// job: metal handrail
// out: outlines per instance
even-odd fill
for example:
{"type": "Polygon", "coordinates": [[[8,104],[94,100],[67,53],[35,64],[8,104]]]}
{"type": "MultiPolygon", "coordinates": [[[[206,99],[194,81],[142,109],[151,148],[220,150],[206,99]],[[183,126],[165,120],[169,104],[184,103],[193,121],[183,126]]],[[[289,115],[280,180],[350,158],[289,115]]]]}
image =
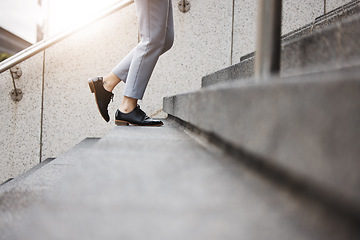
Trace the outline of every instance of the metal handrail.
{"type": "Polygon", "coordinates": [[[85,23],[81,24],[70,29],[58,35],[46,40],[41,41],[29,47],[9,58],[0,63],[0,73],[1,73],[22,62],[27,59],[44,50],[63,40],[73,34],[92,23],[97,21],[122,9],[126,7],[134,2],[134,0],[125,0],[115,4],[111,8],[107,9],[95,16],[85,23]]]}
{"type": "Polygon", "coordinates": [[[273,75],[279,75],[280,71],[280,64],[281,42],[281,30],[282,0],[259,0],[259,7],[257,28],[257,44],[255,60],[255,76],[259,79],[267,79],[273,75]]]}

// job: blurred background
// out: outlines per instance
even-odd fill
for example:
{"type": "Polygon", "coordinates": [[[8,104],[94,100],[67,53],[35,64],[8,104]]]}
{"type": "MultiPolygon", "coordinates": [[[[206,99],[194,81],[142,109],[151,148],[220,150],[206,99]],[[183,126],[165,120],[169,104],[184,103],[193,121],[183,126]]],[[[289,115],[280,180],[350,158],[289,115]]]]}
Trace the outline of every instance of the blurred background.
{"type": "Polygon", "coordinates": [[[119,0],[75,0],[77,1],[69,0],[0,0],[0,7],[1,11],[0,18],[0,47],[1,61],[16,53],[37,42],[55,35],[64,30],[86,20],[90,16],[97,12],[107,8],[119,0]]]}

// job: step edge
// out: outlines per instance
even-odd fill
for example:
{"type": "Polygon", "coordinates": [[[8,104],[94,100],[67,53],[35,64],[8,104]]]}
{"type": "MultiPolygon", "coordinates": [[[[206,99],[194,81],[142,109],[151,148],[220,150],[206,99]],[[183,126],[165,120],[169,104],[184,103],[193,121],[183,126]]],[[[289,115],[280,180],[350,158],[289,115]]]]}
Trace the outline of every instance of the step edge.
{"type": "MultiPolygon", "coordinates": [[[[228,89],[229,90],[234,91],[235,88],[250,88],[259,86],[265,88],[269,86],[274,86],[274,84],[281,84],[285,85],[298,84],[312,84],[313,80],[310,80],[315,76],[321,76],[325,75],[329,79],[324,80],[318,79],[317,82],[321,84],[323,83],[328,84],[340,81],[336,78],[344,72],[350,73],[348,69],[344,70],[337,70],[332,72],[317,74],[319,73],[311,74],[307,74],[305,81],[303,78],[305,77],[289,77],[287,80],[281,79],[265,82],[257,82],[253,80],[245,81],[247,82],[242,81],[230,82],[221,84],[200,90],[196,92],[191,92],[187,94],[183,94],[177,96],[183,97],[189,97],[193,99],[196,99],[202,94],[210,93],[215,91],[228,89]],[[335,71],[339,74],[334,74],[335,71]],[[290,79],[292,81],[287,81],[290,79]]],[[[171,109],[173,104],[174,106],[174,101],[178,101],[176,94],[168,97],[164,99],[164,111],[168,113],[169,115],[180,119],[184,121],[199,127],[199,125],[191,120],[191,116],[185,111],[191,107],[189,106],[183,106],[185,113],[181,116],[178,115],[171,109]]],[[[358,77],[360,74],[360,69],[354,68],[352,72],[351,78],[356,81],[360,83],[360,79],[358,77]]],[[[360,217],[360,203],[353,199],[347,200],[352,206],[356,206],[357,211],[360,217]]],[[[213,128],[212,134],[217,134],[213,128]]],[[[208,131],[211,129],[203,129],[203,131],[208,131]]],[[[344,80],[341,80],[341,83],[344,83],[344,80]]]]}

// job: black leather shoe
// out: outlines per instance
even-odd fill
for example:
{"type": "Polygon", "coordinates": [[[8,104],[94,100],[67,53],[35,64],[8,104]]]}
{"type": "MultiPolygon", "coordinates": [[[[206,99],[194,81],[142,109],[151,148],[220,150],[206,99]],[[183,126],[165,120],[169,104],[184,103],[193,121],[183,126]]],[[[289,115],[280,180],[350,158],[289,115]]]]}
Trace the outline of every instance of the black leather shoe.
{"type": "Polygon", "coordinates": [[[108,91],[104,89],[103,84],[103,79],[102,77],[98,77],[93,79],[89,79],[88,82],[91,92],[95,94],[95,98],[97,105],[99,111],[102,116],[106,122],[109,122],[110,118],[108,112],[108,103],[109,105],[111,99],[113,99],[113,93],[108,91]]]}
{"type": "Polygon", "coordinates": [[[118,125],[128,125],[130,124],[138,126],[162,126],[163,122],[158,120],[154,120],[146,115],[140,108],[139,104],[132,112],[125,114],[127,113],[122,113],[121,111],[117,110],[115,116],[115,124],[118,125]]]}

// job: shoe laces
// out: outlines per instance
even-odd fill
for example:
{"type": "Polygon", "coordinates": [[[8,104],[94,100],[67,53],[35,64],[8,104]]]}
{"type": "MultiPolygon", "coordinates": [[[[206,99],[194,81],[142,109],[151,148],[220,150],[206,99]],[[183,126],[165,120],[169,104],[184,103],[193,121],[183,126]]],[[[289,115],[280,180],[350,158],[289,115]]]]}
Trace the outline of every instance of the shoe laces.
{"type": "Polygon", "coordinates": [[[141,109],[139,105],[137,107],[139,110],[139,112],[142,116],[144,120],[151,118],[149,117],[148,117],[146,113],[141,109]]]}
{"type": "Polygon", "coordinates": [[[113,103],[114,94],[110,94],[112,95],[108,96],[107,103],[108,104],[109,104],[111,100],[113,103]]]}

